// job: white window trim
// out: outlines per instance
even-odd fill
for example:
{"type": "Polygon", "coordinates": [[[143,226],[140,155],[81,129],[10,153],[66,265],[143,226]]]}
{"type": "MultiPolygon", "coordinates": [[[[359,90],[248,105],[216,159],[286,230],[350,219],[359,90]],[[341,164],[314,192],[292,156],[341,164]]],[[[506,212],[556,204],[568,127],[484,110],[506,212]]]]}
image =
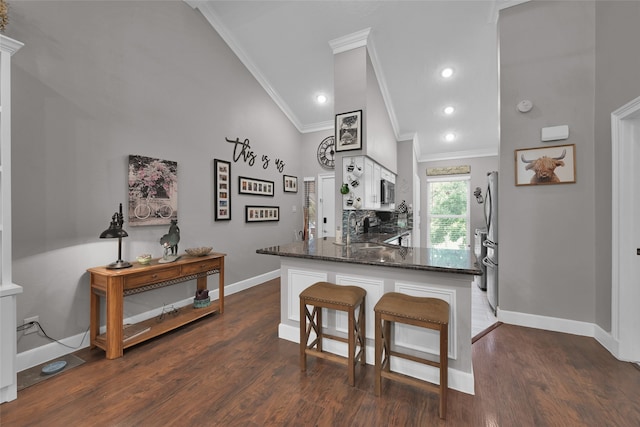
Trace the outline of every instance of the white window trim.
{"type": "Polygon", "coordinates": [[[427,203],[426,208],[426,227],[427,231],[426,235],[427,241],[426,243],[428,248],[431,248],[430,218],[447,217],[465,217],[467,225],[466,234],[467,247],[471,248],[470,233],[470,218],[471,196],[470,175],[463,176],[450,176],[428,177],[427,180],[427,191],[426,197],[427,203]],[[433,182],[450,182],[452,181],[468,181],[469,185],[467,187],[467,204],[466,215],[445,215],[447,216],[439,215],[431,215],[430,188],[430,184],[433,182]]]}

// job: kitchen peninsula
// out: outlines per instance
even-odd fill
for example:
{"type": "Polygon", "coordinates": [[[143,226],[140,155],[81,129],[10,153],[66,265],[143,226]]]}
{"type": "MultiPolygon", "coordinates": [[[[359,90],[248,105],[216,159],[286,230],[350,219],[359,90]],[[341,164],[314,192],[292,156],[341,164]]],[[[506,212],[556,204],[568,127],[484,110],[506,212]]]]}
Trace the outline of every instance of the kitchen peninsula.
{"type": "MultiPolygon", "coordinates": [[[[449,387],[470,394],[474,393],[471,345],[471,287],[473,276],[482,274],[472,251],[465,250],[415,248],[390,245],[376,241],[357,242],[346,245],[339,245],[328,239],[312,239],[257,250],[258,254],[278,255],[281,260],[281,321],[279,327],[279,337],[294,342],[299,342],[299,293],[317,281],[326,281],[342,285],[356,285],[366,290],[366,358],[369,365],[374,363],[374,305],[384,293],[395,291],[415,296],[441,298],[449,303],[451,315],[449,326],[449,387]]],[[[438,354],[439,340],[436,332],[397,323],[394,327],[393,345],[409,352],[423,352],[434,357],[438,354]]],[[[394,368],[405,374],[438,383],[438,369],[410,361],[394,359],[394,368]]],[[[343,312],[329,311],[324,317],[324,327],[338,334],[347,332],[347,319],[343,312]]],[[[330,340],[323,343],[325,350],[346,356],[346,344],[330,340]]]]}

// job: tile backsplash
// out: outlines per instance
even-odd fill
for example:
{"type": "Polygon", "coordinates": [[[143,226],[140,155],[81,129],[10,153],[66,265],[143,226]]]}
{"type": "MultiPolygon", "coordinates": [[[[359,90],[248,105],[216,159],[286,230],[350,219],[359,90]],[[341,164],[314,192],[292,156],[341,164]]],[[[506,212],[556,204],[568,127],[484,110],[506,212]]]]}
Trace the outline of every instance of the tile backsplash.
{"type": "Polygon", "coordinates": [[[343,210],[341,228],[343,241],[346,241],[347,232],[351,232],[351,238],[354,239],[359,235],[364,234],[364,220],[368,217],[378,217],[379,221],[379,225],[370,231],[382,233],[395,233],[402,229],[409,230],[413,228],[413,214],[410,210],[408,213],[401,213],[394,211],[357,210],[356,210],[343,210]],[[349,230],[348,225],[348,218],[350,213],[354,214],[357,225],[349,230]]]}

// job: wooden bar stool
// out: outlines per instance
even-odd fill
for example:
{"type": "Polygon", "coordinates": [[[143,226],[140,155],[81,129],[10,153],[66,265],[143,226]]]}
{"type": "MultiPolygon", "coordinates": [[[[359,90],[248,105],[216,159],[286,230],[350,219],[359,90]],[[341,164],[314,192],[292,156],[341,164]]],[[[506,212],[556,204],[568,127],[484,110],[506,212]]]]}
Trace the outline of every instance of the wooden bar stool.
{"type": "Polygon", "coordinates": [[[443,420],[446,415],[448,380],[448,338],[449,304],[445,301],[436,298],[416,297],[394,292],[383,295],[374,308],[375,316],[375,396],[381,396],[381,382],[383,377],[430,391],[434,391],[440,395],[439,415],[443,420]],[[391,322],[395,322],[428,328],[439,332],[440,340],[440,349],[439,362],[437,362],[411,355],[400,353],[391,348],[391,322]],[[390,366],[390,360],[391,356],[397,357],[425,364],[439,368],[440,386],[391,371],[390,366]]]}
{"type": "Polygon", "coordinates": [[[340,363],[348,367],[349,381],[350,386],[355,386],[355,365],[358,360],[362,366],[366,364],[365,349],[365,313],[364,306],[366,293],[364,289],[354,286],[343,286],[325,282],[318,282],[305,289],[300,295],[300,359],[301,371],[306,371],[306,356],[310,355],[340,363]],[[329,334],[322,331],[322,308],[344,311],[348,313],[348,334],[347,338],[329,334]],[[348,357],[344,357],[331,353],[323,351],[322,344],[323,338],[346,342],[348,346],[348,357]],[[309,344],[309,340],[312,330],[317,337],[309,344]],[[308,306],[313,306],[313,312],[309,312],[308,306]],[[359,306],[359,308],[356,319],[356,310],[359,306]],[[359,351],[355,352],[358,345],[359,351]]]}

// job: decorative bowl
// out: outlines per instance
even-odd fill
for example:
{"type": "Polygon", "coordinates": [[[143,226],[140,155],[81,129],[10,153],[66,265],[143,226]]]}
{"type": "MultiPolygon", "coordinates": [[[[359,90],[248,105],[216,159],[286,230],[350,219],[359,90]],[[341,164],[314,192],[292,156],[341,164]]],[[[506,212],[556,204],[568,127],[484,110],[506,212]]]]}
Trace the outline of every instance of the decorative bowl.
{"type": "Polygon", "coordinates": [[[212,251],[212,247],[200,247],[196,248],[189,248],[185,249],[185,252],[189,255],[198,257],[207,255],[208,254],[212,251]]]}
{"type": "Polygon", "coordinates": [[[152,258],[152,255],[150,254],[142,254],[137,257],[137,261],[141,264],[144,265],[149,264],[152,258]]]}

